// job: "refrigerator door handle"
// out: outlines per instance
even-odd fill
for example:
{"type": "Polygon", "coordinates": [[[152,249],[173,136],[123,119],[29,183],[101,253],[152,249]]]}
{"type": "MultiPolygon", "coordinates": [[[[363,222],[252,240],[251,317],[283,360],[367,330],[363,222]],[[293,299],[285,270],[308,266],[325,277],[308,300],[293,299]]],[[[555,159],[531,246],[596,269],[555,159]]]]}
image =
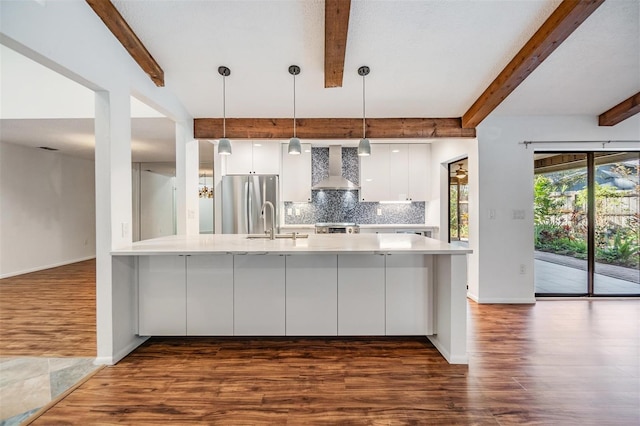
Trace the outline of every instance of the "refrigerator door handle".
{"type": "Polygon", "coordinates": [[[250,179],[247,179],[245,186],[245,198],[246,204],[245,218],[247,227],[247,231],[249,234],[253,233],[252,226],[250,218],[250,213],[252,210],[252,199],[250,196],[252,183],[250,179]]]}

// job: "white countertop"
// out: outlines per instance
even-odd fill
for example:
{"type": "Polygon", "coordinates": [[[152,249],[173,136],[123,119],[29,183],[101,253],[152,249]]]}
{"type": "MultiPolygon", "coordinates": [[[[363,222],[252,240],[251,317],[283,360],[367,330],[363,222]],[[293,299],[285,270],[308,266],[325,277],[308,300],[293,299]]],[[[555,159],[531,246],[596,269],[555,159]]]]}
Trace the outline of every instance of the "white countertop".
{"type": "Polygon", "coordinates": [[[354,235],[332,234],[327,235],[309,234],[309,238],[287,239],[248,239],[246,235],[226,234],[208,234],[191,236],[171,236],[136,242],[127,247],[120,248],[112,251],[112,255],[204,254],[211,253],[246,254],[302,254],[315,253],[332,254],[351,253],[370,254],[395,253],[432,254],[448,254],[459,255],[471,253],[470,249],[453,246],[442,241],[411,234],[358,234],[354,235]]]}

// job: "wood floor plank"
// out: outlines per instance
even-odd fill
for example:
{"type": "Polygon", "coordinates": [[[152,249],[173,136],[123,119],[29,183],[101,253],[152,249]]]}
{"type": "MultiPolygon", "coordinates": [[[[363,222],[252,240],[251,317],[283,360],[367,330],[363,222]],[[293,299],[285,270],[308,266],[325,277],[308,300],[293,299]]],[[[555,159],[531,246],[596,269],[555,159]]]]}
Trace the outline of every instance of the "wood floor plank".
{"type": "Polygon", "coordinates": [[[0,356],[84,357],[96,357],[96,296],[95,259],[72,264],[4,279],[0,280],[0,356]]]}

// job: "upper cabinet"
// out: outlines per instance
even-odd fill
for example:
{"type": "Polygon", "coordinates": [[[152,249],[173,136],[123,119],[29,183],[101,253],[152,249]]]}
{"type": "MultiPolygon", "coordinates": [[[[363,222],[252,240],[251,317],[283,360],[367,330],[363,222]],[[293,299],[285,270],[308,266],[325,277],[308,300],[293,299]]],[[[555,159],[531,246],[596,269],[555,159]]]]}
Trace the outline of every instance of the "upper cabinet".
{"type": "Polygon", "coordinates": [[[312,170],[311,144],[303,143],[301,155],[292,155],[288,154],[288,144],[281,144],[282,166],[282,175],[281,179],[282,187],[282,200],[296,202],[309,202],[311,198],[312,170]]]}
{"type": "Polygon", "coordinates": [[[408,189],[409,199],[413,201],[427,201],[431,199],[431,183],[429,177],[431,158],[431,146],[428,144],[408,144],[408,189]]]}
{"type": "Polygon", "coordinates": [[[280,145],[279,141],[237,141],[232,141],[232,155],[226,156],[226,174],[280,174],[280,145]]]}
{"type": "Polygon", "coordinates": [[[371,155],[367,157],[361,157],[361,186],[360,195],[361,201],[427,201],[430,197],[428,174],[430,155],[430,146],[426,144],[371,144],[371,155]]]}
{"type": "Polygon", "coordinates": [[[390,200],[390,183],[389,181],[390,171],[389,144],[371,144],[371,155],[360,157],[360,186],[361,184],[360,195],[361,201],[371,201],[390,200]]]}

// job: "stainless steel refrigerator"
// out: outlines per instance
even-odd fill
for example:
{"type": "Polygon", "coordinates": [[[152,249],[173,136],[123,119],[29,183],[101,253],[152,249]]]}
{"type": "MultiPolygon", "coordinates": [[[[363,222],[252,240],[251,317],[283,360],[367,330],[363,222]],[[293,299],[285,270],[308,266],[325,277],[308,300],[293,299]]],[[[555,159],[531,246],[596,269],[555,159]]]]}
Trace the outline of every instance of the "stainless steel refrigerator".
{"type": "Polygon", "coordinates": [[[279,190],[278,175],[228,175],[222,177],[221,195],[222,219],[222,234],[260,234],[270,227],[272,222],[271,209],[266,207],[264,217],[262,213],[262,207],[265,201],[270,201],[274,207],[273,217],[276,227],[274,232],[278,233],[278,214],[279,190]]]}

